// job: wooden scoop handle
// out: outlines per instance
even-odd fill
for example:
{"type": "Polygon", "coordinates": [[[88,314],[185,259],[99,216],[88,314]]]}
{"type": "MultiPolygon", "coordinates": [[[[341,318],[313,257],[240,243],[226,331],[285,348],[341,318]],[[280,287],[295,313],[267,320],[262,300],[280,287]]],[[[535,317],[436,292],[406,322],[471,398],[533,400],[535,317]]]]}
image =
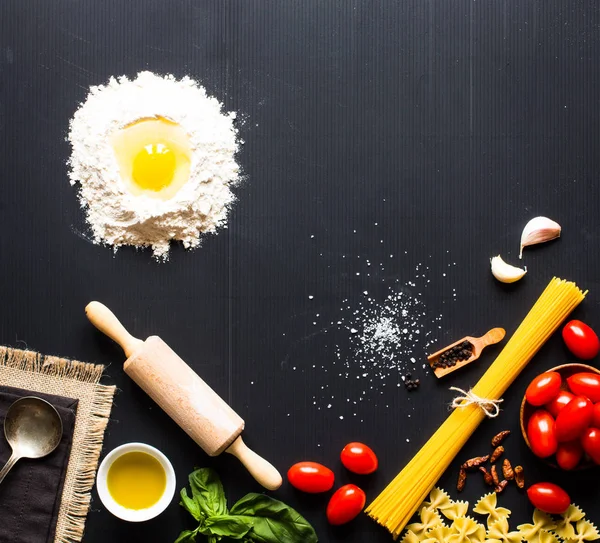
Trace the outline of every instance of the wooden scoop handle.
{"type": "Polygon", "coordinates": [[[276,468],[266,460],[250,449],[247,446],[243,441],[240,435],[229,447],[226,452],[235,456],[240,460],[256,481],[269,490],[276,490],[282,485],[282,477],[276,468]]]}
{"type": "Polygon", "coordinates": [[[94,326],[121,346],[124,351],[127,358],[136,352],[145,342],[132,336],[125,328],[111,310],[101,303],[96,301],[92,301],[86,306],[85,311],[87,317],[94,326]]]}

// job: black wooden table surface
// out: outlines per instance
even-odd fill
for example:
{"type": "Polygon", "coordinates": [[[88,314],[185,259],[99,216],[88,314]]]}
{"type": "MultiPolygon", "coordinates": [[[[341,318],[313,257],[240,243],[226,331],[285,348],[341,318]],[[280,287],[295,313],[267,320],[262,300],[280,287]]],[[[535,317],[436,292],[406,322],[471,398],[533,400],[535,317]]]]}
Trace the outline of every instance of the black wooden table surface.
{"type": "MultiPolygon", "coordinates": [[[[422,324],[436,346],[501,325],[511,334],[553,274],[576,281],[591,293],[575,314],[600,330],[599,232],[600,130],[600,8],[596,0],[557,1],[477,0],[247,2],[193,1],[7,0],[0,15],[0,221],[0,342],[109,365],[105,382],[119,386],[103,451],[129,441],[145,441],[161,449],[175,465],[179,489],[194,466],[216,467],[232,500],[259,488],[233,457],[209,458],[122,373],[123,353],[87,323],[82,308],[94,298],[112,307],[136,336],[160,335],[246,419],[245,440],[284,472],[294,462],[311,458],[333,467],[340,483],[355,480],[339,466],[338,455],[345,442],[361,439],[379,454],[380,471],[360,482],[372,500],[446,417],[452,386],[469,387],[477,380],[499,350],[441,383],[423,369],[424,342],[403,357],[416,356],[420,391],[409,394],[399,383],[399,372],[390,370],[382,377],[348,378],[342,362],[354,358],[347,339],[349,316],[365,307],[365,290],[377,305],[391,292],[420,293],[427,312],[422,324]],[[160,74],[191,75],[238,115],[243,146],[238,157],[244,176],[227,229],[206,239],[201,249],[188,253],[175,246],[169,264],[156,264],[148,252],[113,251],[88,243],[83,211],[67,178],[67,123],[90,86],[146,69],[160,74]],[[562,239],[526,253],[527,276],[515,286],[503,287],[489,273],[489,258],[497,254],[518,263],[518,241],[524,223],[535,215],[548,215],[563,225],[562,239]]],[[[551,339],[506,395],[500,418],[483,424],[439,483],[453,491],[458,461],[483,451],[494,432],[508,427],[516,432],[507,445],[513,462],[523,463],[530,481],[548,479],[563,483],[596,524],[600,522],[598,472],[564,477],[534,459],[517,433],[519,404],[528,381],[540,371],[570,359],[558,336],[551,339]]],[[[175,501],[159,519],[134,526],[111,517],[95,495],[84,541],[173,541],[190,519],[175,501]]],[[[328,496],[303,496],[286,484],[274,495],[296,507],[314,524],[322,541],[385,542],[390,536],[364,515],[347,527],[329,528],[323,515],[328,496]]],[[[530,519],[532,510],[524,496],[511,487],[500,500],[514,510],[513,525],[530,519]]],[[[472,479],[464,495],[472,501],[487,491],[480,480],[472,479]]]]}

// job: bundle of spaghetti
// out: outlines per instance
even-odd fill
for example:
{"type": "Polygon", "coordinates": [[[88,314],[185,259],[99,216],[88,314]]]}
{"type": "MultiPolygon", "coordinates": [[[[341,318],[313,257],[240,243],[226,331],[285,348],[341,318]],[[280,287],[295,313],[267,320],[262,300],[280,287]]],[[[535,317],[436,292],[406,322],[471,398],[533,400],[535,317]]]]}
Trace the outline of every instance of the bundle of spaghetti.
{"type": "MultiPolygon", "coordinates": [[[[465,405],[451,412],[447,419],[408,464],[367,508],[367,514],[389,530],[396,539],[449,465],[485,417],[484,411],[476,404],[465,405]]],[[[553,278],[501,352],[473,389],[473,393],[482,398],[498,401],[527,364],[576,306],[582,301],[587,293],[580,290],[575,283],[553,278]]]]}

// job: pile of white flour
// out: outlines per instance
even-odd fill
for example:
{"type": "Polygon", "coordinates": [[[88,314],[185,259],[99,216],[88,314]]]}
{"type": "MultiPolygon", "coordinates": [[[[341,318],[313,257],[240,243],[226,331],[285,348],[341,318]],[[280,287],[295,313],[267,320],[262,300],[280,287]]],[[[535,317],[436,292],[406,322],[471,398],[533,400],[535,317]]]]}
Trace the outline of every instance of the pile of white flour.
{"type": "Polygon", "coordinates": [[[234,157],[238,147],[237,132],[234,127],[235,113],[223,113],[221,104],[217,99],[207,96],[205,89],[188,77],[178,80],[171,76],[161,77],[148,72],[141,72],[133,81],[125,77],[111,78],[106,86],[92,87],[86,100],[76,112],[70,124],[69,140],[72,146],[72,154],[69,163],[71,184],[80,186],[79,195],[81,204],[85,209],[95,242],[114,246],[115,250],[120,246],[151,247],[156,259],[167,260],[171,240],[180,240],[187,249],[199,246],[201,234],[215,231],[226,223],[228,209],[234,198],[231,187],[239,179],[239,168],[234,157]],[[177,122],[189,136],[192,153],[189,180],[171,199],[166,201],[146,196],[136,196],[128,192],[119,174],[119,169],[111,142],[111,134],[138,120],[159,116],[177,122]]]}

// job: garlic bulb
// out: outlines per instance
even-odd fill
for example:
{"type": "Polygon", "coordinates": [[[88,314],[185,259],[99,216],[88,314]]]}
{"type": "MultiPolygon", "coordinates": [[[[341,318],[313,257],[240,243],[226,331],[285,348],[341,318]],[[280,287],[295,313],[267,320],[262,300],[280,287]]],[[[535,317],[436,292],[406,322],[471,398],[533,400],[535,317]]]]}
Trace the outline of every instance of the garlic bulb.
{"type": "Polygon", "coordinates": [[[547,217],[540,216],[530,220],[526,225],[523,230],[521,238],[520,253],[519,257],[521,260],[524,247],[548,241],[560,237],[561,231],[560,225],[547,217]]]}
{"type": "Polygon", "coordinates": [[[523,277],[526,273],[526,268],[522,269],[506,263],[499,254],[491,259],[491,271],[495,278],[501,282],[506,283],[512,283],[517,281],[523,277]]]}

